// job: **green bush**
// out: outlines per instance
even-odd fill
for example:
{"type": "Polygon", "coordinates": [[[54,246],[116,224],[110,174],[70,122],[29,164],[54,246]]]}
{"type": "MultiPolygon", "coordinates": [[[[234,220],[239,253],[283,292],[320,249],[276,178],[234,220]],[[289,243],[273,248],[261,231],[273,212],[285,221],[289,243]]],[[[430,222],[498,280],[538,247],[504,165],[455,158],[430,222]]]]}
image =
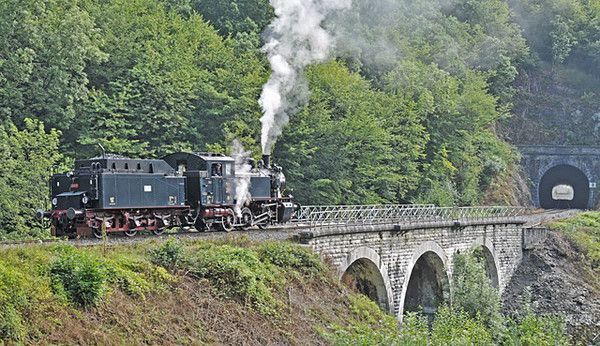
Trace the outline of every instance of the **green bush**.
{"type": "Polygon", "coordinates": [[[147,281],[142,274],[136,272],[124,266],[115,263],[108,267],[107,269],[109,280],[110,282],[115,284],[129,295],[145,298],[145,295],[151,292],[153,288],[152,284],[147,281]]]}
{"type": "Polygon", "coordinates": [[[489,330],[480,318],[471,318],[468,313],[461,310],[451,309],[446,306],[442,306],[437,310],[431,333],[431,345],[492,345],[492,336],[489,330]]]}
{"type": "Polygon", "coordinates": [[[26,289],[27,285],[24,276],[15,269],[8,266],[0,261],[0,340],[10,340],[17,341],[22,340],[27,331],[23,320],[22,311],[30,305],[30,301],[26,289]]]}
{"type": "Polygon", "coordinates": [[[570,345],[570,340],[566,330],[566,325],[563,317],[559,315],[535,315],[531,306],[532,296],[531,288],[527,287],[523,295],[521,309],[516,317],[507,320],[508,331],[502,344],[512,345],[537,346],[553,345],[557,346],[562,345],[570,345]]]}
{"type": "Polygon", "coordinates": [[[503,323],[502,309],[500,297],[498,290],[493,287],[487,275],[485,260],[480,249],[474,249],[464,253],[458,254],[454,257],[453,287],[453,307],[458,308],[466,313],[472,318],[480,319],[491,331],[495,339],[499,340],[504,332],[503,323]]]}
{"type": "Polygon", "coordinates": [[[150,251],[150,256],[153,263],[169,268],[175,268],[183,264],[185,260],[184,248],[182,242],[179,241],[173,238],[169,238],[166,242],[154,249],[150,251]]]}
{"type": "MultiPolygon", "coordinates": [[[[32,217],[36,209],[47,208],[48,192],[48,176],[52,169],[62,158],[57,148],[59,144],[59,133],[55,130],[46,131],[44,124],[39,121],[29,119],[25,119],[23,125],[18,127],[10,121],[0,121],[0,226],[0,240],[8,239],[49,238],[50,234],[47,229],[44,229],[39,221],[32,217]]],[[[0,90],[0,96],[3,92],[4,85],[0,90]]]]}
{"type": "Polygon", "coordinates": [[[271,242],[265,242],[259,247],[258,252],[261,260],[266,261],[274,265],[283,269],[290,269],[298,271],[304,274],[312,274],[312,275],[324,272],[324,267],[318,256],[314,253],[297,245],[289,244],[291,243],[271,242]]]}
{"type": "Polygon", "coordinates": [[[506,344],[511,345],[536,346],[549,346],[570,345],[571,343],[566,331],[566,325],[563,318],[556,316],[537,316],[530,312],[518,320],[511,320],[509,323],[509,331],[506,344]]]}
{"type": "Polygon", "coordinates": [[[54,291],[59,294],[64,294],[70,302],[83,307],[90,307],[96,305],[100,300],[106,291],[107,275],[107,269],[106,265],[100,258],[89,252],[66,248],[52,264],[50,268],[50,273],[54,291]]]}
{"type": "Polygon", "coordinates": [[[250,304],[262,312],[268,314],[275,314],[280,303],[274,297],[269,287],[280,287],[284,282],[276,267],[261,262],[256,252],[249,249],[233,247],[229,245],[214,245],[198,249],[191,257],[189,270],[191,274],[199,278],[204,278],[209,280],[215,288],[215,292],[222,297],[250,304]]]}
{"type": "Polygon", "coordinates": [[[163,291],[168,288],[169,284],[174,282],[176,279],[163,268],[141,260],[137,260],[124,255],[111,256],[111,258],[107,263],[107,267],[109,282],[115,284],[126,293],[129,295],[145,299],[146,295],[153,292],[163,291]]]}
{"type": "MultiPolygon", "coordinates": [[[[394,317],[385,313],[373,302],[365,296],[356,294],[350,295],[350,309],[352,313],[350,319],[346,321],[348,325],[333,325],[329,327],[330,331],[322,331],[323,336],[333,345],[397,345],[402,344],[403,339],[401,337],[398,322],[394,317]]],[[[428,329],[425,324],[425,331],[428,329]]]]}

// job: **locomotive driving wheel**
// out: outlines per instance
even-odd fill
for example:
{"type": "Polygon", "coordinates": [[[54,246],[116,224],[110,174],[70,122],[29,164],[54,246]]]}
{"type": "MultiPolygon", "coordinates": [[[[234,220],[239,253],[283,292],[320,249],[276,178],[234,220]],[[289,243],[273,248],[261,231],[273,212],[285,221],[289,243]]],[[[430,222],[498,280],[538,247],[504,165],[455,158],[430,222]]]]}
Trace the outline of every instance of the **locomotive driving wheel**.
{"type": "Polygon", "coordinates": [[[96,239],[101,239],[103,238],[102,231],[100,228],[93,228],[92,230],[94,237],[98,238],[96,239]]]}
{"type": "Polygon", "coordinates": [[[137,230],[133,229],[128,230],[124,231],[124,234],[129,237],[133,237],[137,234],[137,230]]]}
{"type": "Polygon", "coordinates": [[[237,221],[237,217],[235,216],[235,212],[231,209],[226,210],[228,211],[227,215],[223,216],[222,222],[221,225],[221,229],[226,232],[229,232],[233,230],[235,225],[237,221]]]}
{"type": "Polygon", "coordinates": [[[254,217],[254,216],[249,208],[245,208],[241,210],[241,214],[239,222],[242,224],[241,229],[243,230],[247,230],[253,225],[254,217]]]}
{"type": "Polygon", "coordinates": [[[112,219],[113,218],[100,215],[100,216],[96,217],[96,221],[92,228],[92,232],[94,236],[98,239],[103,239],[105,235],[107,238],[108,236],[108,229],[112,227],[112,219]]]}
{"type": "Polygon", "coordinates": [[[168,215],[157,215],[156,222],[156,229],[152,230],[153,234],[157,235],[161,235],[168,229],[166,228],[172,227],[175,222],[173,222],[173,220],[170,215],[166,214],[168,215]]]}

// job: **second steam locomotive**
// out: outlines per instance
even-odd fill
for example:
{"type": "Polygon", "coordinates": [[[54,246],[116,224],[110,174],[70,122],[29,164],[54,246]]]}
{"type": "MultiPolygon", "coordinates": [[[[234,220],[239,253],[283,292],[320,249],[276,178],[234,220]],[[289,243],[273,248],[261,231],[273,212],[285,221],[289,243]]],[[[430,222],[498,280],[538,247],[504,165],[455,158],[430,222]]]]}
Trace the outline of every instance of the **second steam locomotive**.
{"type": "Polygon", "coordinates": [[[226,231],[245,229],[255,226],[263,228],[271,224],[288,222],[297,207],[292,196],[283,194],[285,179],[282,168],[276,165],[271,166],[269,156],[264,156],[257,166],[248,160],[252,168],[249,172],[237,172],[234,158],[212,153],[187,153],[181,152],[168,155],[162,159],[133,159],[110,155],[76,161],[73,172],[53,175],[50,180],[52,210],[38,212],[38,217],[50,219],[52,235],[75,237],[94,235],[101,238],[104,231],[108,234],[118,232],[130,236],[145,230],[160,234],[170,227],[193,227],[198,230],[216,229],[226,231]],[[249,198],[240,207],[236,208],[236,188],[243,180],[249,187],[249,198]]]}

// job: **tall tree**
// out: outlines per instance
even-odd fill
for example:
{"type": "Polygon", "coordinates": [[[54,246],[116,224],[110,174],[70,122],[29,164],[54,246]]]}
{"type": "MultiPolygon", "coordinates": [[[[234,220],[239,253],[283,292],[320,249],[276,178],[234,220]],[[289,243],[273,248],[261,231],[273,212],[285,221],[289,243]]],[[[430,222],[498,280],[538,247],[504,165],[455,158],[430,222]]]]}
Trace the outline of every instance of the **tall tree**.
{"type": "Polygon", "coordinates": [[[31,236],[49,236],[41,226],[42,225],[33,218],[37,208],[47,208],[48,194],[48,180],[53,166],[59,163],[61,156],[58,151],[59,139],[59,134],[56,130],[45,131],[42,122],[30,119],[23,119],[24,126],[21,130],[9,120],[5,120],[0,125],[0,239],[13,239],[31,236]]]}
{"type": "MultiPolygon", "coordinates": [[[[130,155],[147,156],[161,155],[174,150],[197,150],[208,144],[221,143],[228,133],[237,131],[230,123],[242,118],[249,123],[258,122],[257,100],[260,87],[264,79],[259,62],[253,53],[243,53],[236,56],[236,41],[219,36],[212,27],[196,14],[185,17],[175,11],[169,11],[156,0],[115,1],[99,4],[90,4],[88,9],[98,23],[105,41],[109,59],[99,64],[90,64],[87,69],[92,87],[91,97],[81,108],[82,116],[78,126],[80,133],[74,133],[79,144],[90,144],[98,141],[108,145],[108,150],[130,155]]],[[[248,130],[246,136],[255,136],[254,131],[248,130]]],[[[77,150],[82,155],[87,151],[77,150]]]]}
{"type": "Polygon", "coordinates": [[[64,130],[68,129],[76,114],[75,109],[76,104],[85,100],[87,93],[87,76],[84,70],[88,63],[102,61],[106,56],[101,51],[99,33],[88,13],[80,9],[76,0],[52,0],[46,1],[25,0],[21,1],[0,1],[0,116],[4,119],[11,119],[20,124],[28,117],[43,120],[49,126],[64,130]]]}

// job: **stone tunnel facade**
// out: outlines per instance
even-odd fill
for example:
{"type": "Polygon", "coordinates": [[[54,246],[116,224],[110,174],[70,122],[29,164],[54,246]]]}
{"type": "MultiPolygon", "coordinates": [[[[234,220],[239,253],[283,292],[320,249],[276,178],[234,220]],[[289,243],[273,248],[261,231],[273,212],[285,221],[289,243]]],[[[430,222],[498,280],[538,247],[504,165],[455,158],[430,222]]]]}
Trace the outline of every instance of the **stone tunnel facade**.
{"type": "Polygon", "coordinates": [[[453,271],[453,259],[456,254],[479,246],[486,258],[486,268],[490,279],[501,291],[506,287],[521,260],[523,252],[523,223],[518,220],[505,220],[492,222],[440,222],[421,225],[401,226],[373,226],[305,231],[300,234],[300,241],[319,253],[337,268],[339,276],[346,284],[355,285],[357,289],[378,303],[381,308],[395,315],[401,320],[404,311],[422,309],[427,313],[433,313],[440,302],[450,300],[452,295],[451,286],[453,271]]]}
{"type": "Polygon", "coordinates": [[[573,205],[565,205],[564,208],[593,209],[599,206],[600,200],[600,147],[552,146],[519,146],[522,156],[522,165],[528,175],[532,201],[535,206],[551,209],[562,206],[547,202],[554,184],[563,184],[573,185],[575,192],[575,200],[573,205]]]}

